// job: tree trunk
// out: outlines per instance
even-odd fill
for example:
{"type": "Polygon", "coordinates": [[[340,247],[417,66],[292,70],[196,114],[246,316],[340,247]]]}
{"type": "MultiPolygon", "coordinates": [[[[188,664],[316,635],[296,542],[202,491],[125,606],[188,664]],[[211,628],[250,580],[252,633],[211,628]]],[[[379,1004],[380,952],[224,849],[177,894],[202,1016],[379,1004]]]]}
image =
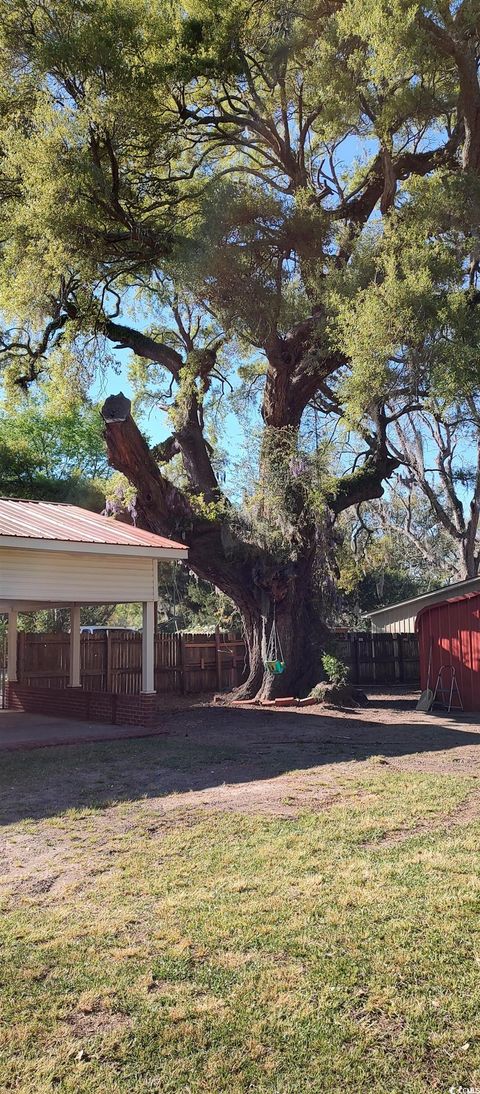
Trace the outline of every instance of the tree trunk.
{"type": "Polygon", "coordinates": [[[280,569],[271,580],[270,588],[259,588],[255,594],[255,608],[242,611],[242,594],[236,597],[234,590],[230,594],[237,604],[242,614],[249,658],[249,674],[247,680],[233,694],[234,699],[255,698],[266,699],[289,696],[304,697],[321,678],[321,656],[328,633],[314,594],[312,577],[313,555],[310,554],[295,567],[295,573],[283,576],[280,569]],[[276,674],[267,669],[265,664],[268,644],[274,621],[279,643],[278,656],[286,665],[282,673],[276,674]]]}

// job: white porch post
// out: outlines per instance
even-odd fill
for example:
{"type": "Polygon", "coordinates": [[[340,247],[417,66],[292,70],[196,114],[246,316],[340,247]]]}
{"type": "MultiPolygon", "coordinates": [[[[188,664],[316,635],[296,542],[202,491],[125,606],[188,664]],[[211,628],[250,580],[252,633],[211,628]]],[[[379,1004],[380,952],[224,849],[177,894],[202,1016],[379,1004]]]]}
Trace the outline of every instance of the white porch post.
{"type": "Polygon", "coordinates": [[[80,607],[76,605],[72,605],[70,609],[70,660],[69,683],[69,687],[80,687],[81,682],[80,679],[80,607]]]}
{"type": "Polygon", "coordinates": [[[142,693],[155,693],[154,665],[154,635],[155,631],[154,620],[154,602],[144,602],[142,606],[143,625],[142,634],[142,693]]]}
{"type": "Polygon", "coordinates": [[[17,628],[18,612],[15,610],[9,610],[8,615],[8,624],[7,635],[8,649],[7,672],[7,677],[9,682],[17,682],[17,628]]]}

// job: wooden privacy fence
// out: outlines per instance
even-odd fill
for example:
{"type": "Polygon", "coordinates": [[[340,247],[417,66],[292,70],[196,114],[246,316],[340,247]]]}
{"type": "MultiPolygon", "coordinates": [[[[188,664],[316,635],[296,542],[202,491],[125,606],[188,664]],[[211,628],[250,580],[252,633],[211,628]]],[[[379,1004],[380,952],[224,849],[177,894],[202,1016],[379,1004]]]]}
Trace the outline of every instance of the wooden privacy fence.
{"type": "MultiPolygon", "coordinates": [[[[222,690],[229,690],[242,682],[246,677],[247,667],[244,641],[236,635],[217,632],[213,634],[156,634],[155,639],[155,688],[160,693],[178,692],[183,693],[222,690]]],[[[111,692],[121,694],[133,694],[141,692],[142,634],[112,631],[108,633],[81,634],[81,683],[86,690],[111,692]]],[[[69,633],[42,634],[21,632],[19,636],[18,663],[18,678],[24,685],[54,688],[67,686],[69,678],[69,633]]]]}
{"type": "MultiPolygon", "coordinates": [[[[241,683],[247,676],[247,657],[243,639],[237,635],[218,632],[214,634],[157,634],[155,638],[155,688],[160,693],[188,693],[230,690],[241,683]]],[[[418,641],[416,635],[370,634],[363,632],[335,636],[336,654],[349,665],[351,682],[361,685],[382,684],[416,686],[419,681],[418,641]]],[[[83,634],[81,638],[81,680],[84,689],[134,695],[141,691],[142,634],[113,631],[108,634],[83,634]]],[[[19,636],[18,665],[19,680],[27,686],[66,687],[69,677],[69,635],[65,633],[43,634],[21,632],[19,636]]]]}
{"type": "Polygon", "coordinates": [[[361,685],[384,684],[394,686],[418,686],[420,677],[419,666],[418,639],[416,634],[401,634],[357,632],[336,636],[336,654],[350,666],[350,682],[361,685]]]}

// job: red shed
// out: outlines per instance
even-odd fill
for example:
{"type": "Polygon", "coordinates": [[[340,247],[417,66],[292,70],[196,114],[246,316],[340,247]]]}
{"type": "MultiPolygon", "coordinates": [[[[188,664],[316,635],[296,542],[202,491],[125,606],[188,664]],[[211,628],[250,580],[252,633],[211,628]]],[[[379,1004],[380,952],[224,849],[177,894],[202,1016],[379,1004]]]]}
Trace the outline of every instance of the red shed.
{"type": "MultiPolygon", "coordinates": [[[[480,593],[473,592],[426,607],[417,615],[416,624],[419,642],[421,689],[427,688],[428,666],[431,659],[429,686],[434,691],[440,666],[453,666],[464,710],[480,712],[480,593]]],[[[444,683],[450,685],[450,673],[446,672],[444,683]]],[[[453,694],[452,706],[458,705],[458,698],[453,694]]]]}

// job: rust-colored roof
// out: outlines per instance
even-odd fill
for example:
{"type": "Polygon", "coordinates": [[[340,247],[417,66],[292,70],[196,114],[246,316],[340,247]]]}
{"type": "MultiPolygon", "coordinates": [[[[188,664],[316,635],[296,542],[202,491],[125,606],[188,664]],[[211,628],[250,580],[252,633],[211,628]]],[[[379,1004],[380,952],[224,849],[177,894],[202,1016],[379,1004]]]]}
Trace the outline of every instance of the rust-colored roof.
{"type": "Polygon", "coordinates": [[[186,545],[126,524],[109,517],[102,516],[74,505],[0,498],[0,537],[17,537],[22,539],[45,540],[63,542],[163,549],[187,550],[186,545]]]}

